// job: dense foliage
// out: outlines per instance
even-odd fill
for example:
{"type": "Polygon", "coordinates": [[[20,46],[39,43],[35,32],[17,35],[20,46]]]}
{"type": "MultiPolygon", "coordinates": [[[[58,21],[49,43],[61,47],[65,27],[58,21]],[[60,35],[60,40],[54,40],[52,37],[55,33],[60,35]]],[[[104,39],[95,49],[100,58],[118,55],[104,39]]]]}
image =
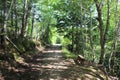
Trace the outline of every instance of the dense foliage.
{"type": "Polygon", "coordinates": [[[120,4],[119,0],[67,0],[1,0],[0,3],[1,3],[0,8],[0,48],[6,49],[8,45],[14,47],[18,52],[23,53],[21,52],[32,50],[36,45],[36,41],[40,41],[42,45],[46,46],[49,44],[62,44],[63,46],[63,50],[68,50],[64,52],[68,53],[73,55],[72,56],[81,54],[82,55],[88,60],[97,63],[103,64],[107,69],[109,73],[110,74],[116,76],[120,76],[120,53],[119,49],[120,47],[119,38],[120,30],[119,26],[120,22],[119,17],[120,19],[120,4]]]}

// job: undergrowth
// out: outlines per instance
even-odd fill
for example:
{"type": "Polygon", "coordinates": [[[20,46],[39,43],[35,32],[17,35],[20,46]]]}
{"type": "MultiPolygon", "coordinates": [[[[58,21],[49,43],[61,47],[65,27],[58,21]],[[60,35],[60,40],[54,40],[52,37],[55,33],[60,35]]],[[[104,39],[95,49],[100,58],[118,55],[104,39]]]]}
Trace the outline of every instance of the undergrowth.
{"type": "Polygon", "coordinates": [[[64,47],[63,46],[62,51],[63,53],[65,58],[71,58],[73,59],[77,58],[77,55],[76,55],[72,53],[64,47]]]}

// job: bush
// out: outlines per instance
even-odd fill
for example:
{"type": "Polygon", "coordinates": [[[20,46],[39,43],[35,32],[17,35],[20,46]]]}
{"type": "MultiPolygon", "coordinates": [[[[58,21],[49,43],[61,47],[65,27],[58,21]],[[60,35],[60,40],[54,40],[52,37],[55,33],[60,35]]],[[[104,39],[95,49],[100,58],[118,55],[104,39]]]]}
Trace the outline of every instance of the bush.
{"type": "Polygon", "coordinates": [[[35,43],[34,41],[29,39],[24,39],[26,40],[23,40],[22,44],[25,49],[25,51],[27,51],[35,49],[36,44],[35,43]]]}

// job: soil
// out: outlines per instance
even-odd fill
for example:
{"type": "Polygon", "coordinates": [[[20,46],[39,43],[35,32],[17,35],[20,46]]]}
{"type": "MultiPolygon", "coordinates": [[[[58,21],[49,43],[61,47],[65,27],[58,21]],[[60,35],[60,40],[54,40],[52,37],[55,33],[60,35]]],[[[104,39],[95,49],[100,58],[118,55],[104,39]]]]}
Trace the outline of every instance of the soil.
{"type": "MultiPolygon", "coordinates": [[[[74,59],[66,59],[62,53],[61,49],[61,45],[51,45],[51,46],[47,48],[42,51],[38,52],[38,53],[30,58],[24,58],[24,61],[10,65],[8,62],[4,61],[0,64],[0,80],[107,80],[106,74],[100,70],[92,66],[76,65],[73,60],[74,59]]],[[[108,80],[114,80],[116,79],[112,79],[108,78],[108,80]]]]}

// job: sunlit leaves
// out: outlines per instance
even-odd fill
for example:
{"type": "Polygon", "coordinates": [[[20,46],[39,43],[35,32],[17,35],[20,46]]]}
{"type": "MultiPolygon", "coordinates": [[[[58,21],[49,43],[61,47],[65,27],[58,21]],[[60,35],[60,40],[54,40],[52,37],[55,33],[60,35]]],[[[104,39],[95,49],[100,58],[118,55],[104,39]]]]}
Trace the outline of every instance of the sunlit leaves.
{"type": "Polygon", "coordinates": [[[48,4],[53,5],[57,5],[58,4],[60,0],[48,0],[48,4]]]}

